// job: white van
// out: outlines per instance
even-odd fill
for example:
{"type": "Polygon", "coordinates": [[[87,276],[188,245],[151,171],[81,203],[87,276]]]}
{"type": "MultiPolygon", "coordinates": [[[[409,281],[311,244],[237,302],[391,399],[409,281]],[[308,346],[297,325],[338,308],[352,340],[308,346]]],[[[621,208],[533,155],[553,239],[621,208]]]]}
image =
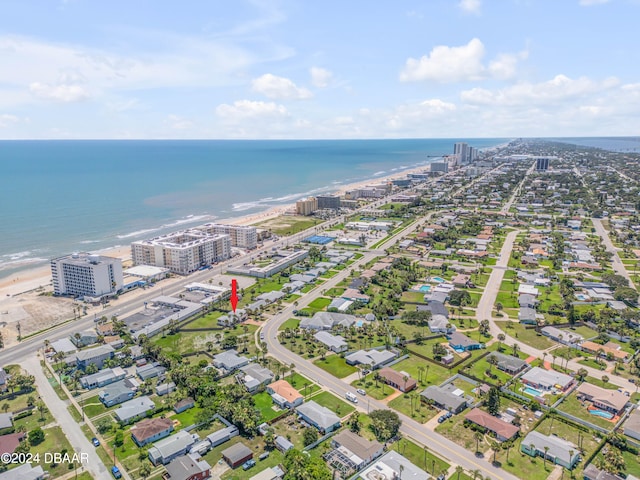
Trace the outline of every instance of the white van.
{"type": "Polygon", "coordinates": [[[354,403],[358,403],[358,399],[355,394],[354,394],[350,392],[346,392],[345,397],[348,400],[354,403]]]}

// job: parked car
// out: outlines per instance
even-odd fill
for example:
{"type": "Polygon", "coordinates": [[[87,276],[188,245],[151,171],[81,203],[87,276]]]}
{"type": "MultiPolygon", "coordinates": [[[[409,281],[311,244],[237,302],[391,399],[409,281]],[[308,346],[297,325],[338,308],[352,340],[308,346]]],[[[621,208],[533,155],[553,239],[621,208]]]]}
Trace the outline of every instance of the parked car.
{"type": "Polygon", "coordinates": [[[265,451],[258,457],[260,461],[264,460],[269,457],[270,453],[269,451],[265,451]]]}
{"type": "Polygon", "coordinates": [[[366,396],[366,391],[363,389],[357,389],[356,392],[361,395],[366,396]]]}
{"type": "Polygon", "coordinates": [[[119,479],[122,478],[122,475],[118,467],[114,465],[113,467],[112,465],[111,472],[112,474],[115,479],[119,479]]]}
{"type": "Polygon", "coordinates": [[[250,459],[242,465],[243,470],[245,470],[245,471],[251,468],[256,465],[256,464],[255,460],[251,459],[250,459]]]}
{"type": "Polygon", "coordinates": [[[354,393],[348,392],[346,392],[345,397],[348,400],[354,403],[358,403],[358,400],[354,393]]]}
{"type": "Polygon", "coordinates": [[[95,447],[101,446],[100,445],[100,444],[99,440],[95,437],[93,437],[91,441],[94,446],[95,447]]]}

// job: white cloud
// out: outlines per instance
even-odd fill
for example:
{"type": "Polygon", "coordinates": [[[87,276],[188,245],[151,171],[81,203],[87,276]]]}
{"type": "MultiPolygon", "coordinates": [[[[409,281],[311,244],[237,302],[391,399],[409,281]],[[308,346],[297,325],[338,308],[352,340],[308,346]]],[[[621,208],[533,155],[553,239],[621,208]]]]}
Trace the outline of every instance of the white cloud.
{"type": "Polygon", "coordinates": [[[82,101],[88,99],[90,96],[87,90],[80,85],[72,84],[68,84],[50,85],[46,83],[34,82],[29,85],[29,91],[37,97],[64,103],[70,103],[82,101]]]}
{"type": "Polygon", "coordinates": [[[580,0],[579,3],[580,6],[590,6],[603,4],[608,3],[611,1],[609,0],[580,0]]]}
{"type": "Polygon", "coordinates": [[[323,68],[317,67],[311,67],[310,71],[311,79],[313,85],[319,88],[324,88],[328,86],[331,80],[333,75],[330,71],[323,68]]]}
{"type": "Polygon", "coordinates": [[[183,117],[178,115],[170,114],[167,118],[167,122],[172,129],[177,130],[185,130],[190,129],[194,126],[193,122],[183,117]]]}
{"type": "Polygon", "coordinates": [[[474,38],[467,45],[452,47],[442,45],[434,47],[428,56],[424,56],[419,59],[409,58],[400,76],[400,80],[407,82],[412,81],[431,80],[444,83],[468,80],[477,80],[481,78],[484,69],[481,61],[485,53],[484,45],[479,39],[474,38]]]}
{"type": "Polygon", "coordinates": [[[513,78],[516,75],[518,62],[528,58],[528,51],[525,50],[516,54],[500,54],[493,60],[489,64],[488,69],[492,77],[505,80],[513,78]]]}
{"type": "Polygon", "coordinates": [[[311,92],[305,88],[298,87],[294,82],[287,78],[276,76],[272,74],[265,74],[252,81],[252,90],[261,93],[269,98],[276,99],[292,99],[296,100],[309,98],[313,96],[311,92]]]}
{"type": "Polygon", "coordinates": [[[481,0],[461,0],[457,6],[465,13],[470,14],[476,14],[476,15],[480,14],[481,4],[481,0]]]}
{"type": "Polygon", "coordinates": [[[288,115],[287,109],[282,105],[277,104],[273,102],[269,102],[245,100],[237,100],[232,105],[226,104],[221,104],[216,109],[216,113],[219,117],[232,122],[246,119],[266,117],[283,117],[288,115]]]}
{"type": "Polygon", "coordinates": [[[9,114],[0,114],[0,128],[5,128],[17,123],[20,121],[19,117],[9,114]]]}
{"type": "Polygon", "coordinates": [[[463,102],[475,105],[521,105],[525,104],[542,105],[578,98],[582,96],[614,87],[618,84],[618,80],[614,78],[608,78],[601,82],[596,82],[586,77],[573,79],[561,74],[548,81],[539,83],[520,83],[504,89],[493,91],[477,87],[469,90],[462,91],[460,95],[463,102]]]}

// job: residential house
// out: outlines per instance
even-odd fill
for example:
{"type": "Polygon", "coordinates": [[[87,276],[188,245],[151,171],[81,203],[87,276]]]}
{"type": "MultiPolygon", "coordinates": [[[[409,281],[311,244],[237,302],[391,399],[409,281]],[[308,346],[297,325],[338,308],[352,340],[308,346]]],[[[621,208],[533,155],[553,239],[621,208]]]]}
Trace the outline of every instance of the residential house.
{"type": "Polygon", "coordinates": [[[562,391],[567,391],[574,383],[574,378],[568,375],[552,370],[548,370],[538,367],[534,367],[521,376],[521,381],[525,384],[537,389],[548,391],[554,389],[562,391]]]}
{"type": "Polygon", "coordinates": [[[394,351],[384,350],[378,350],[372,349],[370,350],[360,350],[345,356],[346,363],[350,365],[356,365],[361,364],[373,369],[377,369],[390,362],[398,356],[398,353],[394,351]]]}
{"type": "Polygon", "coordinates": [[[334,327],[339,325],[345,327],[350,327],[356,323],[356,318],[354,315],[332,312],[316,312],[313,317],[302,319],[298,328],[316,330],[330,330],[334,327]]]}
{"type": "Polygon", "coordinates": [[[7,381],[8,381],[8,377],[4,369],[0,367],[0,392],[6,392],[8,388],[7,381]]]}
{"type": "Polygon", "coordinates": [[[13,426],[13,413],[9,412],[10,413],[0,413],[0,431],[6,429],[11,429],[13,426]]]}
{"type": "Polygon", "coordinates": [[[470,280],[470,276],[465,274],[458,274],[452,278],[451,282],[454,286],[459,287],[465,287],[469,286],[470,280]]]}
{"type": "Polygon", "coordinates": [[[399,372],[390,368],[386,367],[380,369],[378,374],[383,382],[405,393],[412,390],[417,387],[417,382],[407,372],[399,372]]]}
{"type": "Polygon", "coordinates": [[[521,294],[530,295],[536,298],[539,294],[539,290],[535,286],[527,284],[520,284],[518,288],[518,295],[523,295],[521,294]]]}
{"type": "Polygon", "coordinates": [[[636,440],[640,441],[640,410],[636,409],[628,418],[623,427],[624,434],[636,440]]]}
{"type": "Polygon", "coordinates": [[[141,418],[146,417],[148,413],[152,411],[156,408],[154,402],[146,396],[142,396],[125,402],[113,412],[117,421],[123,424],[126,424],[141,418]]]}
{"type": "Polygon", "coordinates": [[[475,350],[484,348],[484,344],[478,341],[474,340],[470,338],[464,334],[459,332],[453,332],[448,335],[449,344],[454,350],[459,351],[464,351],[475,350]]]}
{"type": "Polygon", "coordinates": [[[97,324],[95,329],[97,334],[102,337],[114,335],[116,334],[116,330],[114,328],[113,322],[105,322],[107,323],[103,323],[97,324]]]}
{"type": "Polygon", "coordinates": [[[153,363],[151,364],[146,364],[142,366],[136,368],[136,373],[139,378],[143,381],[149,379],[155,378],[163,375],[166,371],[166,369],[158,363],[153,363]]]}
{"type": "Polygon", "coordinates": [[[241,373],[238,377],[249,393],[256,392],[259,388],[265,386],[273,381],[274,375],[270,370],[255,363],[251,363],[240,368],[241,373]]]}
{"type": "Polygon", "coordinates": [[[518,296],[518,301],[519,305],[522,309],[524,307],[528,308],[535,309],[539,303],[535,296],[528,294],[523,294],[518,296]]]}
{"type": "Polygon", "coordinates": [[[557,328],[552,326],[545,326],[540,330],[543,335],[557,342],[570,346],[574,346],[580,344],[584,339],[581,335],[575,332],[563,330],[557,328]]]}
{"type": "Polygon", "coordinates": [[[80,382],[83,388],[90,389],[99,388],[124,379],[126,376],[126,372],[120,367],[113,368],[109,368],[103,369],[94,374],[84,376],[80,378],[80,382]]]}
{"type": "Polygon", "coordinates": [[[599,354],[602,358],[606,358],[610,357],[616,360],[620,360],[627,362],[630,356],[626,351],[620,349],[619,345],[609,342],[607,344],[603,345],[590,341],[583,341],[580,346],[583,351],[597,355],[599,354]]]}
{"type": "Polygon", "coordinates": [[[525,307],[520,307],[518,314],[518,319],[521,324],[537,325],[537,312],[533,308],[525,307]]]}
{"type": "Polygon", "coordinates": [[[230,349],[217,354],[213,358],[213,365],[227,372],[232,372],[248,364],[249,362],[248,358],[244,357],[238,355],[238,352],[234,349],[230,349]]]}
{"type": "Polygon", "coordinates": [[[576,465],[580,459],[579,447],[559,437],[551,435],[547,436],[534,430],[528,433],[521,443],[521,451],[533,457],[538,456],[544,457],[554,464],[558,464],[570,470],[576,465]]]}
{"type": "Polygon", "coordinates": [[[89,330],[90,331],[80,332],[70,336],[69,338],[72,343],[78,348],[80,348],[97,343],[98,339],[98,335],[95,331],[89,330]]]}
{"type": "Polygon", "coordinates": [[[196,434],[192,434],[184,430],[180,430],[179,432],[155,443],[149,448],[148,453],[149,458],[153,465],[166,465],[174,459],[187,453],[190,447],[200,439],[196,434]]]}
{"type": "Polygon", "coordinates": [[[211,467],[206,460],[202,459],[196,454],[189,454],[177,457],[167,465],[165,467],[167,473],[163,476],[164,480],[204,480],[210,477],[210,473],[211,467]]]}
{"type": "Polygon", "coordinates": [[[117,405],[132,399],[136,393],[125,384],[124,380],[108,385],[98,394],[99,400],[107,407],[117,405]]]}
{"type": "Polygon", "coordinates": [[[194,407],[195,406],[195,402],[193,398],[189,397],[186,398],[181,400],[176,403],[173,408],[175,413],[177,414],[182,413],[182,412],[194,407]]]}
{"type": "Polygon", "coordinates": [[[71,356],[75,361],[77,367],[82,370],[85,370],[88,365],[93,364],[99,369],[102,368],[105,360],[113,358],[114,354],[114,348],[108,345],[99,345],[101,346],[94,347],[76,352],[71,356]]]}
{"type": "Polygon", "coordinates": [[[487,356],[487,362],[491,358],[495,358],[496,362],[496,367],[501,370],[513,376],[519,373],[528,367],[527,362],[517,357],[510,355],[506,355],[502,353],[498,352],[493,352],[487,356]]]}
{"type": "Polygon", "coordinates": [[[278,467],[268,467],[249,478],[249,480],[281,480],[284,476],[284,472],[278,467]]]}
{"type": "Polygon", "coordinates": [[[348,349],[348,345],[344,338],[338,335],[335,335],[323,330],[315,332],[314,337],[317,341],[321,343],[328,349],[336,353],[344,352],[348,349]]]}
{"type": "Polygon", "coordinates": [[[282,379],[267,385],[267,392],[271,395],[273,402],[282,408],[287,408],[291,409],[303,403],[304,398],[300,393],[285,380],[282,379]]]}
{"type": "Polygon", "coordinates": [[[0,455],[14,453],[16,449],[20,444],[26,437],[26,432],[18,432],[14,433],[10,433],[5,435],[0,435],[0,455]]]}
{"type": "Polygon", "coordinates": [[[279,435],[275,437],[274,441],[276,449],[277,449],[284,454],[293,448],[294,448],[294,445],[286,438],[280,435],[279,435]]]}
{"type": "Polygon", "coordinates": [[[155,387],[155,391],[158,396],[162,396],[167,395],[175,391],[177,387],[175,383],[173,382],[169,382],[167,383],[163,383],[155,387]]]}
{"type": "Polygon", "coordinates": [[[144,419],[134,425],[131,429],[131,438],[140,448],[148,444],[169,436],[174,429],[173,422],[170,418],[150,418],[148,419],[144,419]]]}
{"type": "Polygon", "coordinates": [[[235,436],[239,435],[239,429],[234,425],[230,425],[220,430],[218,430],[208,435],[207,438],[210,444],[210,447],[213,448],[226,442],[235,436]]]}
{"type": "Polygon", "coordinates": [[[428,480],[432,479],[431,475],[418,467],[412,463],[406,458],[394,450],[390,450],[367,468],[363,471],[359,473],[358,479],[366,480],[377,479],[387,479],[391,480],[400,479],[423,480],[428,480]]]}
{"type": "Polygon", "coordinates": [[[578,399],[588,401],[592,403],[593,407],[610,412],[616,415],[622,414],[629,401],[629,398],[621,392],[617,390],[604,389],[595,385],[584,382],[576,390],[578,399]]]}
{"type": "Polygon", "coordinates": [[[516,426],[502,420],[478,408],[475,408],[465,415],[465,421],[472,423],[480,427],[486,431],[492,432],[498,440],[502,442],[510,440],[516,436],[519,432],[519,428],[516,426]]]}
{"type": "Polygon", "coordinates": [[[295,410],[302,420],[315,427],[323,434],[328,433],[340,427],[340,418],[330,410],[320,405],[313,401],[310,401],[297,407],[295,410]]]}
{"type": "Polygon", "coordinates": [[[334,451],[329,454],[328,462],[330,465],[336,462],[343,465],[348,469],[352,471],[356,471],[360,470],[384,453],[384,446],[380,443],[376,441],[370,441],[348,430],[344,430],[331,438],[331,445],[334,451]]]}
{"type": "Polygon", "coordinates": [[[370,299],[370,296],[360,293],[357,289],[347,288],[345,292],[341,296],[341,298],[355,302],[369,303],[370,299]]]}
{"type": "Polygon", "coordinates": [[[40,465],[32,467],[32,463],[28,462],[0,474],[0,480],[43,480],[49,477],[49,473],[44,471],[40,465]]]}
{"type": "Polygon", "coordinates": [[[237,443],[226,449],[221,452],[223,458],[231,468],[236,468],[244,463],[249,460],[253,458],[253,453],[251,449],[250,449],[242,443],[237,443]]]}
{"type": "Polygon", "coordinates": [[[426,388],[421,394],[421,400],[427,403],[432,403],[438,408],[446,410],[456,414],[462,411],[467,405],[467,401],[464,396],[464,392],[449,388],[449,385],[442,387],[433,385],[426,388]]]}

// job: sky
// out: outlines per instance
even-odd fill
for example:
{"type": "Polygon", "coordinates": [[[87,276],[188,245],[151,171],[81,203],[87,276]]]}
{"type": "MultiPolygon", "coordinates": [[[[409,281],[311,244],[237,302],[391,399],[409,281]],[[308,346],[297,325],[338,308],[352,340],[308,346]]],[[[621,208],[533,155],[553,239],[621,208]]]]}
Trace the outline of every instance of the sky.
{"type": "Polygon", "coordinates": [[[640,38],[637,25],[640,17],[640,0],[198,0],[167,1],[163,0],[0,0],[0,139],[290,139],[640,136],[640,38]]]}

